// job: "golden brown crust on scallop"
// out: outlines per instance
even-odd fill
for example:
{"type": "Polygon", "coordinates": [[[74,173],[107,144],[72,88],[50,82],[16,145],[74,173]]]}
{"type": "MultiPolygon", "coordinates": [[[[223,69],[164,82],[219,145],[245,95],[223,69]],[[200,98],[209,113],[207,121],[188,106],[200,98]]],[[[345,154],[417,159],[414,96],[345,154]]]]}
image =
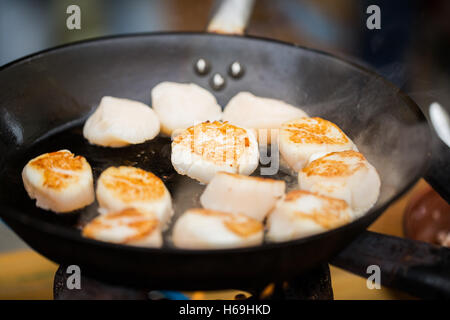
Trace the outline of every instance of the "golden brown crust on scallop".
{"type": "Polygon", "coordinates": [[[349,140],[339,127],[333,123],[324,119],[317,117],[311,118],[304,118],[297,120],[288,122],[282,125],[282,130],[289,132],[289,141],[294,143],[309,144],[322,144],[343,145],[349,142],[349,140]],[[338,134],[332,133],[331,130],[333,128],[337,129],[338,134]]]}
{"type": "Polygon", "coordinates": [[[246,216],[242,214],[235,214],[223,212],[207,209],[193,209],[188,211],[191,213],[208,216],[218,217],[222,219],[225,227],[232,232],[241,237],[247,237],[262,231],[263,227],[262,223],[252,218],[246,216]]]}
{"type": "Polygon", "coordinates": [[[76,171],[82,171],[87,162],[85,158],[81,156],[76,156],[68,151],[58,151],[56,152],[46,153],[34,159],[29,162],[30,167],[43,172],[44,181],[43,184],[46,187],[57,190],[63,189],[72,183],[77,182],[79,178],[76,171]]]}
{"type": "Polygon", "coordinates": [[[101,174],[99,181],[108,189],[124,202],[142,201],[155,200],[160,198],[165,194],[166,190],[162,180],[152,173],[138,168],[122,166],[120,167],[110,167],[101,174]]]}
{"type": "Polygon", "coordinates": [[[366,160],[362,154],[356,151],[348,150],[350,151],[334,152],[329,154],[312,162],[304,168],[303,167],[302,172],[309,176],[313,175],[327,177],[338,177],[349,176],[353,174],[358,170],[366,166],[366,160]],[[337,159],[329,159],[338,155],[337,159]],[[353,160],[350,164],[348,160],[353,160]]]}
{"type": "Polygon", "coordinates": [[[96,239],[98,233],[106,229],[110,229],[116,226],[123,226],[133,230],[134,234],[124,239],[121,243],[127,243],[141,240],[147,237],[156,230],[159,224],[158,220],[155,218],[150,218],[148,214],[142,213],[136,209],[132,208],[128,208],[121,211],[100,216],[96,218],[83,228],[82,234],[86,237],[96,239]]]}
{"type": "Polygon", "coordinates": [[[126,243],[132,242],[139,241],[147,237],[155,231],[158,226],[158,220],[154,219],[148,219],[150,220],[137,221],[131,222],[127,224],[128,227],[134,229],[137,233],[133,236],[128,237],[123,241],[126,243]]]}
{"type": "Polygon", "coordinates": [[[191,152],[201,156],[204,159],[219,164],[226,164],[231,166],[235,165],[241,156],[250,145],[250,141],[246,130],[242,128],[233,125],[227,122],[215,121],[211,122],[208,121],[189,127],[174,139],[173,143],[183,145],[190,149],[191,152]]]}
{"type": "Polygon", "coordinates": [[[342,212],[348,210],[349,208],[348,204],[344,200],[332,198],[307,191],[301,190],[295,190],[288,193],[285,198],[285,201],[295,201],[303,197],[312,195],[319,198],[323,201],[323,205],[321,210],[317,210],[308,213],[300,211],[294,211],[295,216],[300,218],[313,220],[316,223],[326,229],[336,228],[337,227],[348,223],[351,219],[350,215],[348,214],[343,215],[342,212]]]}
{"type": "Polygon", "coordinates": [[[241,237],[248,237],[252,235],[262,231],[263,230],[263,226],[262,225],[259,221],[252,219],[250,219],[242,221],[242,219],[238,218],[230,218],[232,219],[227,219],[224,221],[224,225],[231,231],[241,237]]]}

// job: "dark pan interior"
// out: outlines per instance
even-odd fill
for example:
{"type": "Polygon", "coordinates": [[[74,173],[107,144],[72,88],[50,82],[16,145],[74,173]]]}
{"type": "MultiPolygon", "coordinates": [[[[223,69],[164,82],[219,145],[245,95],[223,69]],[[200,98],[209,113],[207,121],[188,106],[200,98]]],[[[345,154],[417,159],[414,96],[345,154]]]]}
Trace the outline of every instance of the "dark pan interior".
{"type": "MultiPolygon", "coordinates": [[[[0,72],[0,150],[1,176],[0,195],[1,213],[9,225],[35,249],[59,263],[78,264],[97,276],[113,278],[122,283],[154,286],[203,288],[240,286],[294,276],[322,261],[326,261],[373,221],[389,204],[421,176],[429,156],[429,132],[426,122],[416,105],[391,85],[372,73],[328,55],[290,45],[261,39],[197,34],[154,34],[111,38],[77,44],[38,54],[5,67],[0,72]],[[121,164],[137,166],[152,171],[164,180],[171,193],[178,213],[189,207],[198,206],[198,197],[204,187],[187,178],[177,175],[170,164],[170,139],[161,137],[147,143],[121,149],[110,149],[91,146],[82,138],[81,127],[83,121],[105,95],[134,99],[150,104],[150,89],[161,81],[193,82],[209,89],[208,77],[199,77],[193,70],[193,62],[201,57],[210,61],[214,72],[225,74],[229,64],[236,59],[246,67],[243,79],[235,80],[228,78],[225,89],[214,93],[222,107],[239,91],[249,91],[257,95],[280,99],[301,107],[311,115],[323,117],[338,124],[356,143],[360,150],[379,171],[382,183],[379,201],[369,214],[346,226],[321,235],[281,244],[265,244],[256,248],[204,251],[177,250],[168,246],[160,250],[136,248],[108,244],[81,238],[78,228],[96,214],[96,204],[76,213],[59,216],[36,208],[23,189],[20,172],[29,159],[39,154],[65,148],[88,159],[96,177],[108,166],[121,164]]],[[[295,183],[295,179],[281,172],[278,177],[295,183]]]]}

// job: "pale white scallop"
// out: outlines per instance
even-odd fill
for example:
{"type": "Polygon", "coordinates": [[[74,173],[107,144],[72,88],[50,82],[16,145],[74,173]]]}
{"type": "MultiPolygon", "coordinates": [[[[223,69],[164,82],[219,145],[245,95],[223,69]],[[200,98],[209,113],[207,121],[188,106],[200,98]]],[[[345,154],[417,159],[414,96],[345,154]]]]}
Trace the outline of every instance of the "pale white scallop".
{"type": "Polygon", "coordinates": [[[254,129],[260,140],[260,144],[263,140],[270,144],[272,139],[277,140],[278,132],[284,122],[309,116],[303,110],[280,100],[255,96],[249,92],[240,92],[231,99],[226,106],[223,112],[223,120],[245,128],[254,129]],[[265,130],[264,137],[258,134],[265,130]]]}
{"type": "Polygon", "coordinates": [[[295,171],[299,171],[311,161],[319,157],[331,152],[349,150],[353,150],[357,151],[357,147],[345,133],[337,126],[331,122],[317,117],[312,118],[304,118],[286,122],[282,126],[280,132],[279,143],[280,153],[285,162],[295,171]]]}
{"type": "Polygon", "coordinates": [[[96,194],[99,205],[99,212],[103,214],[120,211],[127,208],[135,208],[144,213],[155,214],[159,220],[163,228],[167,225],[173,213],[170,193],[165,186],[162,180],[152,173],[138,168],[124,166],[119,167],[111,167],[102,172],[97,182],[96,194]]]}
{"type": "Polygon", "coordinates": [[[371,208],[376,202],[379,196],[381,183],[380,178],[376,170],[365,158],[361,153],[353,151],[345,151],[341,152],[334,152],[313,161],[300,172],[298,176],[300,188],[328,196],[344,200],[350,205],[356,216],[361,216],[371,208]]]}
{"type": "Polygon", "coordinates": [[[172,237],[173,242],[176,247],[190,249],[206,249],[243,247],[261,244],[263,240],[263,227],[262,223],[258,221],[241,214],[235,214],[203,209],[189,209],[175,222],[172,237]]]}
{"type": "Polygon", "coordinates": [[[171,160],[175,169],[179,174],[186,175],[203,183],[208,183],[216,173],[221,171],[245,175],[249,175],[257,168],[259,160],[259,152],[256,138],[253,133],[249,130],[235,126],[225,122],[216,121],[214,122],[206,122],[189,127],[178,134],[174,139],[172,143],[172,149],[171,160]]]}
{"type": "Polygon", "coordinates": [[[165,134],[170,136],[175,130],[184,129],[190,126],[206,121],[210,121],[221,120],[222,116],[222,110],[215,97],[207,90],[195,84],[191,83],[162,82],[153,88],[151,93],[152,101],[152,106],[159,118],[161,123],[161,131],[165,134]]]}
{"type": "Polygon", "coordinates": [[[84,137],[92,144],[108,147],[121,147],[133,144],[138,144],[152,139],[157,136],[160,130],[160,125],[159,120],[155,112],[148,106],[140,102],[131,100],[105,96],[101,101],[95,112],[89,117],[84,126],[83,131],[84,137]]]}
{"type": "Polygon", "coordinates": [[[222,172],[218,172],[210,182],[201,196],[200,201],[204,208],[221,211],[235,213],[241,213],[262,222],[266,216],[275,206],[276,202],[284,196],[286,186],[284,181],[257,177],[250,177],[241,175],[222,172]]]}
{"type": "Polygon", "coordinates": [[[276,207],[268,218],[268,231],[266,236],[269,241],[278,242],[287,241],[301,238],[327,231],[331,229],[336,228],[350,222],[353,218],[352,211],[346,202],[342,200],[327,197],[301,190],[295,190],[287,194],[284,200],[278,202],[276,207]]]}
{"type": "Polygon", "coordinates": [[[98,216],[84,227],[82,233],[84,237],[90,238],[102,241],[120,244],[147,247],[161,247],[163,243],[159,221],[156,216],[152,216],[147,213],[143,213],[136,209],[132,208],[128,208],[121,211],[98,216]]]}
{"type": "Polygon", "coordinates": [[[60,151],[43,154],[29,161],[24,168],[22,172],[22,177],[25,188],[30,198],[36,199],[36,205],[42,209],[49,210],[59,213],[70,212],[84,207],[95,201],[92,171],[90,165],[83,156],[76,156],[68,150],[60,150],[60,151]]]}

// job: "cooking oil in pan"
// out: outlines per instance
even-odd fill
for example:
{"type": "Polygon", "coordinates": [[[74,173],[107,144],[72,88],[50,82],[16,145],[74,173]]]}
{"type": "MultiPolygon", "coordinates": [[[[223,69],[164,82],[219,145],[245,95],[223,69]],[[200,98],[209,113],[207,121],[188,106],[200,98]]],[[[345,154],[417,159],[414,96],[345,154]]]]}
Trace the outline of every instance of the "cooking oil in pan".
{"type": "MultiPolygon", "coordinates": [[[[190,208],[201,207],[199,199],[206,186],[186,176],[180,175],[175,171],[171,163],[171,138],[159,136],[152,140],[141,144],[120,148],[108,148],[92,145],[83,137],[81,124],[67,128],[40,140],[22,153],[18,153],[17,159],[9,163],[4,171],[4,175],[7,180],[4,196],[10,195],[23,212],[27,212],[49,222],[67,227],[69,232],[80,232],[83,226],[99,214],[97,201],[87,207],[72,213],[56,214],[52,212],[43,210],[35,206],[35,201],[30,199],[26,193],[20,178],[22,169],[29,160],[41,154],[66,149],[77,155],[83,155],[92,167],[95,182],[104,170],[111,166],[134,166],[152,172],[163,180],[171,195],[173,201],[174,215],[168,229],[164,232],[165,240],[165,246],[171,246],[170,236],[173,223],[183,212],[190,208]]],[[[297,186],[297,177],[282,167],[273,175],[264,177],[283,180],[286,182],[288,192],[297,186]]],[[[263,166],[260,165],[252,175],[260,177],[263,166]]]]}

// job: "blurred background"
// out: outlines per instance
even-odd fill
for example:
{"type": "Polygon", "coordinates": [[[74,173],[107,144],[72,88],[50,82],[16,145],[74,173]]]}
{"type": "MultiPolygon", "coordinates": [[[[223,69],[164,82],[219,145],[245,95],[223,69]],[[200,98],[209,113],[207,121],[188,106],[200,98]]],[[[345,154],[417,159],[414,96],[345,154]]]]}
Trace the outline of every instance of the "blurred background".
{"type": "MultiPolygon", "coordinates": [[[[339,0],[257,0],[246,33],[252,35],[278,39],[330,52],[373,69],[391,81],[408,94],[425,110],[431,102],[438,101],[449,111],[450,103],[450,0],[339,0]],[[381,8],[381,30],[370,30],[366,27],[367,7],[375,4],[381,8]]],[[[94,37],[141,32],[168,31],[204,31],[213,12],[220,1],[207,0],[0,0],[0,66],[26,55],[54,46],[94,37]],[[81,9],[81,30],[68,30],[66,26],[67,6],[77,4],[81,9]]],[[[0,257],[0,297],[35,297],[45,298],[48,293],[44,287],[51,279],[54,265],[40,257],[27,256],[19,254],[0,257]],[[14,258],[17,263],[25,262],[30,270],[42,272],[36,276],[20,273],[11,262],[14,258]],[[28,275],[31,280],[20,286],[14,275],[22,279],[28,275]],[[7,277],[5,269],[11,272],[7,277]],[[11,293],[12,287],[17,294],[11,293]]],[[[402,236],[401,215],[408,201],[404,198],[376,223],[375,230],[402,236]]],[[[11,253],[18,249],[27,248],[7,227],[0,222],[0,253],[11,253]]],[[[339,277],[339,272],[334,270],[335,277],[339,277]]]]}
{"type": "MultiPolygon", "coordinates": [[[[448,96],[450,65],[450,2],[446,0],[369,0],[257,0],[248,29],[248,34],[288,41],[349,57],[374,68],[381,74],[409,93],[413,92],[434,95],[436,99],[448,96]],[[366,26],[366,21],[369,16],[366,12],[367,6],[377,4],[381,10],[381,30],[369,30],[366,26]]],[[[23,56],[46,48],[83,39],[118,34],[160,31],[204,31],[214,9],[219,1],[207,0],[5,0],[0,0],[0,66],[23,56]],[[67,30],[66,25],[66,8],[72,4],[80,5],[82,18],[82,30],[67,30]]]]}

